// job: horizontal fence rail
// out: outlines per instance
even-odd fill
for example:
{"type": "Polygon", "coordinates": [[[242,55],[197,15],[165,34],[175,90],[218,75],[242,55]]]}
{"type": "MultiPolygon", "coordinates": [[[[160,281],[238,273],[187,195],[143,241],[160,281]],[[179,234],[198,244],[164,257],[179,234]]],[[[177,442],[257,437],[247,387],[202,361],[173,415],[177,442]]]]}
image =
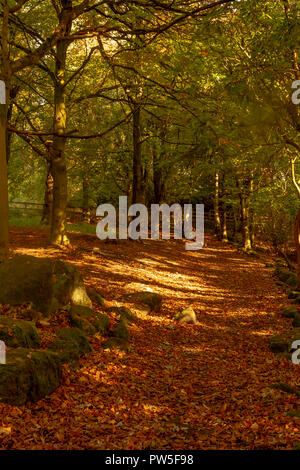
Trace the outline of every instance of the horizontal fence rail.
{"type": "MultiPolygon", "coordinates": [[[[45,204],[39,203],[18,201],[18,202],[11,201],[9,204],[10,213],[12,217],[24,218],[33,216],[42,217],[45,209],[45,204]]],[[[100,218],[96,216],[96,212],[94,208],[87,211],[77,207],[67,207],[67,220],[71,223],[79,223],[83,221],[89,222],[92,225],[96,225],[100,218]]],[[[226,219],[227,230],[234,231],[235,229],[239,230],[240,226],[240,220],[235,218],[232,213],[228,212],[226,219]]],[[[205,212],[204,221],[205,227],[208,229],[214,229],[215,225],[215,218],[213,209],[205,212]]],[[[255,219],[254,227],[256,232],[260,233],[264,233],[264,226],[268,221],[268,217],[260,216],[255,219]]],[[[193,226],[195,226],[196,216],[196,211],[194,207],[193,214],[193,226]]],[[[172,213],[170,223],[172,230],[174,227],[174,218],[172,213]]]]}

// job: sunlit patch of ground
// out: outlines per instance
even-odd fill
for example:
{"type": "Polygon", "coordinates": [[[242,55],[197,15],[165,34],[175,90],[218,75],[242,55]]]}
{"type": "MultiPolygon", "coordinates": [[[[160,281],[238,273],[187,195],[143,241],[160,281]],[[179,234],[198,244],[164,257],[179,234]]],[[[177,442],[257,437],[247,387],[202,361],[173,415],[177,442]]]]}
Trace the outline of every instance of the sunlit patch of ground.
{"type": "Polygon", "coordinates": [[[268,337],[290,328],[291,321],[280,317],[279,312],[287,303],[287,299],[275,284],[269,269],[265,267],[265,258],[251,259],[229,245],[224,246],[208,235],[205,248],[198,252],[186,252],[181,241],[159,241],[104,243],[91,236],[71,235],[73,247],[72,251],[63,251],[47,246],[47,233],[43,231],[14,229],[12,233],[12,243],[16,252],[40,256],[53,256],[77,265],[83,274],[87,286],[98,289],[108,300],[122,302],[124,294],[140,290],[151,289],[163,295],[163,306],[160,313],[147,314],[136,309],[138,320],[131,328],[130,353],[103,350],[99,338],[92,339],[93,353],[83,359],[79,370],[66,370],[62,386],[49,397],[24,407],[0,406],[0,448],[31,449],[289,449],[300,442],[300,420],[286,415],[286,411],[300,407],[299,398],[270,388],[273,383],[284,382],[298,388],[300,381],[300,367],[285,359],[274,355],[268,350],[268,337]],[[173,320],[173,315],[186,306],[193,306],[198,318],[199,325],[180,325],[173,320]],[[98,254],[88,250],[95,247],[100,248],[98,254]]]}

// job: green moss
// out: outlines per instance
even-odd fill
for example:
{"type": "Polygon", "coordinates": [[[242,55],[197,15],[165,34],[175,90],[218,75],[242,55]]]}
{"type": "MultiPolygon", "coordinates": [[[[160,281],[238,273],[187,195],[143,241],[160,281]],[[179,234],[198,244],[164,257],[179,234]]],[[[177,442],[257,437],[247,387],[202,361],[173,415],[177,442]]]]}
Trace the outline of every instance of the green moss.
{"type": "Polygon", "coordinates": [[[122,307],[110,307],[108,310],[107,308],[107,312],[113,312],[117,314],[118,315],[120,319],[124,319],[126,321],[131,324],[136,322],[137,320],[136,316],[132,313],[130,309],[124,306],[120,306],[122,307]]]}
{"type": "Polygon", "coordinates": [[[70,310],[70,314],[80,316],[88,319],[92,318],[95,314],[95,313],[91,308],[79,305],[72,305],[70,310]]]}
{"type": "Polygon", "coordinates": [[[40,338],[38,332],[33,323],[23,320],[18,320],[7,318],[3,316],[0,316],[0,340],[4,341],[7,346],[14,347],[39,348],[41,343],[40,342],[40,338]]]}
{"type": "Polygon", "coordinates": [[[300,297],[300,292],[296,290],[292,289],[288,291],[288,299],[294,299],[298,297],[299,295],[300,297]]]}
{"type": "Polygon", "coordinates": [[[106,315],[99,313],[98,313],[96,318],[94,322],[94,325],[98,332],[104,335],[108,330],[110,325],[110,321],[108,317],[106,315]]]}
{"type": "Polygon", "coordinates": [[[109,327],[109,318],[105,315],[94,311],[86,307],[76,306],[72,306],[70,313],[70,318],[72,326],[74,326],[82,330],[89,335],[93,335],[97,332],[100,332],[101,334],[105,334],[109,327]]]}
{"type": "Polygon", "coordinates": [[[120,338],[113,337],[108,339],[102,345],[104,349],[118,349],[122,351],[128,352],[130,349],[129,345],[127,343],[124,339],[120,338]]]}
{"type": "Polygon", "coordinates": [[[82,330],[88,335],[94,335],[96,332],[96,328],[95,328],[90,320],[92,320],[94,315],[94,311],[89,308],[81,306],[77,306],[73,305],[71,308],[70,313],[70,319],[71,325],[78,328],[82,330]]]}
{"type": "Polygon", "coordinates": [[[85,334],[78,328],[65,328],[58,330],[56,334],[60,339],[68,341],[73,341],[77,343],[79,348],[80,352],[85,353],[89,353],[93,350],[92,349],[89,343],[85,334]]]}
{"type": "Polygon", "coordinates": [[[118,338],[126,340],[129,340],[130,338],[130,334],[127,327],[126,321],[124,319],[120,319],[116,324],[112,332],[112,336],[118,338]]]}
{"type": "Polygon", "coordinates": [[[72,316],[71,319],[71,325],[80,329],[85,332],[88,336],[91,336],[95,334],[97,330],[96,329],[87,319],[77,316],[72,316]]]}
{"type": "Polygon", "coordinates": [[[300,314],[297,313],[294,317],[292,324],[295,327],[300,327],[300,314]]]}
{"type": "Polygon", "coordinates": [[[32,366],[31,370],[32,374],[32,385],[29,392],[29,399],[34,402],[51,393],[58,387],[62,376],[61,361],[57,353],[50,351],[35,351],[30,353],[32,366]]]}
{"type": "Polygon", "coordinates": [[[292,287],[296,287],[297,285],[297,275],[294,273],[286,269],[282,269],[284,270],[280,270],[278,274],[279,280],[292,287]]]}
{"type": "Polygon", "coordinates": [[[291,410],[286,412],[287,415],[291,417],[293,417],[300,418],[300,409],[296,410],[291,410]]]}
{"type": "Polygon", "coordinates": [[[91,302],[86,293],[84,285],[80,274],[76,268],[61,261],[45,258],[37,258],[25,255],[20,255],[0,264],[0,304],[18,305],[31,302],[35,310],[47,316],[54,312],[59,308],[71,303],[89,306],[91,306],[91,302]]]}
{"type": "Polygon", "coordinates": [[[290,306],[286,308],[285,308],[282,313],[282,316],[286,318],[294,318],[296,315],[298,310],[297,309],[295,306],[290,306]]]}
{"type": "Polygon", "coordinates": [[[147,292],[139,292],[131,294],[129,294],[124,298],[127,300],[133,302],[138,302],[150,306],[152,311],[158,312],[160,311],[162,303],[162,297],[160,294],[146,291],[147,292]]]}
{"type": "Polygon", "coordinates": [[[300,304],[300,295],[298,296],[297,297],[293,299],[292,303],[298,305],[300,304]]]}
{"type": "Polygon", "coordinates": [[[271,388],[280,390],[286,393],[293,394],[297,395],[295,396],[300,396],[300,392],[293,387],[288,384],[280,382],[281,383],[279,383],[272,385],[271,384],[271,388]]]}
{"type": "Polygon", "coordinates": [[[271,351],[275,353],[279,353],[288,352],[290,347],[290,345],[287,340],[284,339],[280,336],[276,335],[272,337],[271,336],[269,343],[269,347],[271,351]]]}
{"type": "Polygon", "coordinates": [[[190,307],[189,307],[176,314],[174,318],[176,320],[183,323],[191,323],[196,324],[197,322],[197,318],[194,310],[190,307]]]}
{"type": "Polygon", "coordinates": [[[91,300],[97,303],[98,303],[99,306],[105,307],[107,304],[106,300],[95,290],[89,289],[88,288],[87,293],[88,295],[91,300]]]}
{"type": "Polygon", "coordinates": [[[60,382],[62,374],[60,357],[55,353],[50,351],[32,351],[28,349],[18,348],[7,352],[7,363],[4,365],[0,365],[0,400],[6,403],[14,405],[22,405],[29,401],[35,402],[53,392],[58,386],[60,382]]]}
{"type": "Polygon", "coordinates": [[[79,358],[83,353],[80,351],[78,343],[72,340],[66,340],[58,339],[53,341],[49,347],[49,349],[54,351],[58,353],[61,360],[64,363],[78,360],[79,358]]]}

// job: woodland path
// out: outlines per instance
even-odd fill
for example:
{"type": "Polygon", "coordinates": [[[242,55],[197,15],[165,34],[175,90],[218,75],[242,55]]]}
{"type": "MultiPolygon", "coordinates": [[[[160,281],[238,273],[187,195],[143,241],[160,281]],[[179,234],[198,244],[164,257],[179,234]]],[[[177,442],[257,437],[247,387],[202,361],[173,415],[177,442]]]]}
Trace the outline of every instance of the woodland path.
{"type": "Polygon", "coordinates": [[[271,353],[268,347],[268,337],[290,328],[290,320],[281,318],[278,313],[289,303],[284,294],[274,283],[270,269],[265,267],[265,262],[270,260],[265,254],[256,260],[240,252],[234,247],[217,242],[213,236],[207,236],[205,248],[198,252],[185,252],[183,243],[178,241],[121,242],[116,244],[99,242],[95,237],[73,234],[72,240],[74,248],[71,252],[61,252],[46,245],[46,232],[14,229],[12,233],[12,243],[16,252],[40,256],[55,256],[78,265],[88,286],[101,290],[108,300],[118,300],[127,292],[150,288],[163,295],[163,306],[160,313],[140,317],[131,328],[131,350],[128,354],[117,351],[104,351],[99,340],[93,339],[94,353],[81,360],[81,369],[73,371],[66,370],[63,385],[49,397],[37,403],[22,407],[0,405],[0,427],[12,430],[0,437],[0,448],[30,449],[289,449],[300,442],[300,420],[286,415],[286,411],[296,408],[300,398],[269,388],[275,382],[284,382],[297,387],[300,383],[300,367],[271,353]],[[179,325],[171,317],[181,309],[190,305],[195,309],[199,321],[199,325],[179,325]],[[100,247],[101,254],[94,254],[82,248],[100,247]]]}

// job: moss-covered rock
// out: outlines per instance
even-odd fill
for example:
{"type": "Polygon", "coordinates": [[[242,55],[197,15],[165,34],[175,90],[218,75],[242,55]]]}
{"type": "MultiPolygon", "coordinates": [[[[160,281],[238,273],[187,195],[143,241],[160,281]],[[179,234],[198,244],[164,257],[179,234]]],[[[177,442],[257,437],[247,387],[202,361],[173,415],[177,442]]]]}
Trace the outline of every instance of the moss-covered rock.
{"type": "Polygon", "coordinates": [[[191,323],[196,324],[198,323],[196,315],[194,311],[191,307],[189,307],[187,308],[175,315],[175,320],[179,321],[181,323],[191,323]]]}
{"type": "Polygon", "coordinates": [[[297,307],[293,306],[288,306],[290,307],[285,308],[282,313],[281,315],[286,318],[293,318],[297,315],[298,309],[297,311],[297,307]]]}
{"type": "Polygon", "coordinates": [[[291,288],[288,292],[288,299],[294,299],[300,296],[300,292],[296,290],[292,289],[291,288]]]}
{"type": "Polygon", "coordinates": [[[29,401],[35,402],[53,392],[59,385],[62,376],[61,361],[59,357],[56,353],[49,351],[32,351],[28,349],[19,348],[8,351],[6,359],[7,361],[5,365],[0,365],[0,401],[13,405],[22,405],[29,401]]]}
{"type": "Polygon", "coordinates": [[[146,292],[139,292],[126,295],[124,298],[130,302],[136,302],[141,303],[147,305],[151,308],[152,311],[159,312],[161,308],[162,302],[162,297],[159,293],[144,291],[146,292]]]}
{"type": "Polygon", "coordinates": [[[89,308],[80,306],[72,306],[70,312],[70,319],[72,326],[79,328],[84,331],[88,335],[93,335],[97,332],[104,334],[108,331],[110,322],[108,317],[89,308]]]}
{"type": "Polygon", "coordinates": [[[135,323],[137,320],[136,316],[135,316],[129,308],[124,306],[120,306],[122,307],[111,307],[107,309],[107,312],[112,312],[119,316],[120,319],[124,319],[130,324],[135,323]]]}
{"type": "Polygon", "coordinates": [[[290,348],[290,345],[288,341],[280,336],[281,335],[275,335],[270,338],[269,345],[270,350],[275,353],[279,353],[288,352],[290,348]]]}
{"type": "Polygon", "coordinates": [[[124,319],[122,319],[118,321],[112,331],[111,335],[114,337],[122,339],[126,341],[128,341],[130,338],[130,334],[128,330],[127,323],[124,319]]]}
{"type": "Polygon", "coordinates": [[[293,341],[300,340],[300,329],[299,331],[297,328],[296,333],[293,337],[293,341]]]}
{"type": "Polygon", "coordinates": [[[116,349],[127,352],[130,350],[130,346],[128,345],[127,341],[121,338],[113,337],[109,338],[108,338],[102,345],[104,349],[116,349]]]}
{"type": "Polygon", "coordinates": [[[284,290],[286,289],[286,284],[283,282],[278,280],[274,282],[276,283],[275,284],[284,290]]]}
{"type": "Polygon", "coordinates": [[[88,335],[94,335],[97,330],[92,324],[95,313],[93,310],[87,307],[72,305],[70,312],[70,319],[71,325],[80,329],[84,331],[88,335]]]}
{"type": "Polygon", "coordinates": [[[292,287],[296,287],[297,285],[297,277],[296,273],[293,273],[293,272],[286,269],[283,269],[278,272],[278,276],[279,280],[292,287]]]}
{"type": "Polygon", "coordinates": [[[31,303],[36,311],[40,312],[47,316],[70,303],[78,305],[82,305],[91,307],[91,301],[87,295],[82,278],[77,268],[58,260],[45,258],[37,258],[25,255],[18,255],[0,265],[0,303],[4,304],[17,305],[27,303],[31,303]]]}
{"type": "Polygon", "coordinates": [[[251,249],[243,249],[243,252],[250,257],[259,259],[260,257],[259,253],[258,253],[255,251],[251,249]]]}
{"type": "Polygon", "coordinates": [[[86,318],[77,316],[71,316],[71,325],[80,329],[85,332],[88,336],[91,336],[95,334],[97,330],[95,328],[86,318]]]}
{"type": "Polygon", "coordinates": [[[95,290],[91,289],[88,289],[87,292],[88,295],[91,300],[97,303],[98,303],[99,306],[106,307],[108,304],[106,300],[104,299],[102,295],[95,290]]]}
{"type": "Polygon", "coordinates": [[[95,319],[93,324],[97,331],[99,333],[103,335],[108,331],[110,325],[110,321],[108,317],[106,315],[99,313],[97,313],[96,319],[95,319]]]}
{"type": "Polygon", "coordinates": [[[84,354],[82,351],[80,351],[78,343],[72,340],[68,340],[56,339],[49,346],[49,350],[53,350],[54,351],[58,354],[60,358],[62,363],[67,363],[78,360],[80,356],[84,354]]]}
{"type": "Polygon", "coordinates": [[[291,417],[298,418],[300,418],[300,409],[296,409],[298,410],[290,410],[286,412],[287,415],[291,417]]]}
{"type": "Polygon", "coordinates": [[[299,305],[300,303],[300,295],[299,295],[293,299],[292,302],[294,304],[299,305]]]}
{"type": "Polygon", "coordinates": [[[282,282],[286,283],[289,278],[290,278],[291,273],[292,272],[287,269],[284,269],[282,268],[277,270],[279,280],[282,282]]]}
{"type": "Polygon", "coordinates": [[[300,327],[300,314],[297,313],[294,317],[292,324],[295,327],[300,327]]]}
{"type": "Polygon", "coordinates": [[[40,338],[38,332],[33,323],[23,320],[18,320],[7,318],[3,316],[0,316],[0,340],[4,341],[7,346],[12,347],[39,348],[41,343],[40,342],[40,338]]]}
{"type": "Polygon", "coordinates": [[[92,349],[88,341],[86,336],[83,331],[78,328],[73,327],[75,328],[65,328],[61,329],[56,332],[58,338],[67,341],[74,341],[78,345],[80,353],[89,353],[93,350],[92,349]]]}
{"type": "Polygon", "coordinates": [[[275,384],[274,384],[269,388],[281,390],[286,393],[293,394],[297,396],[300,396],[300,391],[299,391],[293,387],[288,384],[280,382],[275,384]]]}

